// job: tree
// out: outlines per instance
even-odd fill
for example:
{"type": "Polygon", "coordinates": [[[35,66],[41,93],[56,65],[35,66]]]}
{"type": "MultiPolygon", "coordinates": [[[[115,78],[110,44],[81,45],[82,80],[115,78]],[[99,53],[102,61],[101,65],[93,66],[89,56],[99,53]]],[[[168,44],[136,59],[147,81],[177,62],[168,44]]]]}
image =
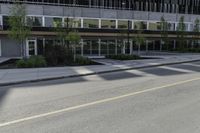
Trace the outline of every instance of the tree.
{"type": "Polygon", "coordinates": [[[197,18],[194,23],[194,27],[193,31],[198,33],[199,31],[200,33],[200,20],[197,18]]]}
{"type": "Polygon", "coordinates": [[[73,55],[74,61],[75,63],[76,59],[76,45],[79,44],[81,38],[77,31],[76,30],[74,31],[69,32],[66,38],[66,40],[68,40],[71,45],[72,43],[73,49],[73,53],[74,57],[73,55]]]}
{"type": "Polygon", "coordinates": [[[161,20],[160,24],[161,28],[161,39],[162,37],[161,41],[165,43],[164,44],[167,48],[168,50],[169,46],[169,40],[168,36],[169,24],[164,18],[162,15],[160,22],[161,20]]]}
{"type": "Polygon", "coordinates": [[[177,28],[178,33],[177,38],[179,43],[179,47],[181,51],[183,51],[185,47],[186,41],[186,34],[185,36],[186,29],[186,25],[184,21],[185,21],[184,16],[180,17],[180,18],[177,28]]]}
{"type": "Polygon", "coordinates": [[[54,27],[56,34],[57,32],[57,37],[59,41],[62,45],[65,45],[66,37],[68,33],[68,28],[67,31],[64,27],[63,29],[63,25],[61,21],[57,20],[55,20],[54,23],[54,27]]]}
{"type": "Polygon", "coordinates": [[[195,32],[195,35],[192,37],[194,38],[192,43],[193,43],[192,47],[193,47],[195,39],[196,39],[196,36],[198,38],[200,34],[200,20],[197,18],[194,23],[194,27],[193,32],[195,32]]]}
{"type": "Polygon", "coordinates": [[[117,44],[119,46],[117,47],[121,49],[121,53],[125,54],[125,49],[124,38],[128,37],[127,36],[127,31],[125,30],[121,30],[119,31],[118,40],[119,40],[117,44]]]}
{"type": "Polygon", "coordinates": [[[10,16],[8,20],[9,28],[9,37],[17,41],[21,46],[21,55],[22,57],[26,57],[27,56],[25,50],[26,48],[25,41],[29,35],[31,31],[31,27],[27,26],[26,21],[26,9],[25,5],[18,3],[17,3],[13,5],[10,11],[10,16]]]}
{"type": "Polygon", "coordinates": [[[139,30],[137,30],[136,35],[134,38],[134,40],[136,44],[138,47],[138,55],[140,55],[141,44],[142,46],[145,42],[145,39],[142,33],[142,29],[141,31],[142,27],[142,23],[140,22],[139,26],[139,30]]]}

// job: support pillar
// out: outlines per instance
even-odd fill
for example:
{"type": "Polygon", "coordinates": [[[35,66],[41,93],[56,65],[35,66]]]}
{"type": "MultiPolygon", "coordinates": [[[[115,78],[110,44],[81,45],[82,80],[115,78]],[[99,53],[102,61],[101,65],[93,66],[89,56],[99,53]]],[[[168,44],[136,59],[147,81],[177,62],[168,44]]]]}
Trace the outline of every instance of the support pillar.
{"type": "Polygon", "coordinates": [[[164,43],[161,39],[160,42],[160,51],[162,51],[162,46],[163,48],[164,43]]]}
{"type": "Polygon", "coordinates": [[[148,40],[146,40],[145,44],[146,42],[146,54],[148,51],[148,40]]]}
{"type": "Polygon", "coordinates": [[[80,44],[81,42],[81,55],[83,56],[84,55],[83,50],[83,46],[84,48],[83,44],[83,40],[82,38],[80,44]]]}
{"type": "Polygon", "coordinates": [[[174,40],[173,48],[175,51],[176,47],[176,40],[174,40]]]}
{"type": "Polygon", "coordinates": [[[130,55],[134,54],[133,53],[133,43],[131,42],[129,42],[130,46],[130,55]]]}
{"type": "Polygon", "coordinates": [[[117,55],[117,48],[118,44],[116,43],[118,43],[116,38],[115,41],[115,55],[117,55]]]}
{"type": "Polygon", "coordinates": [[[98,45],[100,45],[98,47],[98,52],[100,57],[101,55],[101,39],[99,37],[98,41],[98,45]]]}

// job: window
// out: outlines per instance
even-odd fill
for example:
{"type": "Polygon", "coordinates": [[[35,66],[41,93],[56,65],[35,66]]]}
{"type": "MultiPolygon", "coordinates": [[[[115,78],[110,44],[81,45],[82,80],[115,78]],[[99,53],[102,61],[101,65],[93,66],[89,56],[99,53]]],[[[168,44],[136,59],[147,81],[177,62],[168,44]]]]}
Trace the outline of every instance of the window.
{"type": "Polygon", "coordinates": [[[56,27],[61,24],[62,24],[62,18],[58,18],[56,17],[52,18],[50,17],[46,17],[45,20],[45,26],[48,27],[56,27]]]}
{"type": "Polygon", "coordinates": [[[135,21],[134,24],[134,29],[139,30],[147,30],[147,22],[143,21],[135,21]]]}
{"type": "Polygon", "coordinates": [[[91,41],[89,40],[84,40],[83,43],[83,51],[84,55],[90,55],[91,53],[91,41]]]}
{"type": "Polygon", "coordinates": [[[114,55],[115,53],[115,40],[109,40],[107,41],[108,47],[108,54],[110,55],[114,55]]]}
{"type": "Polygon", "coordinates": [[[9,21],[8,23],[9,20],[9,17],[7,16],[3,16],[3,24],[4,26],[8,26],[9,25],[9,21]]]}
{"type": "Polygon", "coordinates": [[[83,27],[86,28],[99,28],[99,20],[97,19],[84,19],[83,22],[83,27]]]}
{"type": "Polygon", "coordinates": [[[100,46],[101,50],[101,55],[107,55],[108,53],[108,49],[107,40],[101,40],[101,48],[100,46]]]}
{"type": "Polygon", "coordinates": [[[65,17],[64,22],[65,27],[72,28],[81,28],[81,19],[79,18],[66,18],[65,17]]]}
{"type": "Polygon", "coordinates": [[[98,55],[99,53],[99,41],[97,40],[92,40],[91,43],[91,54],[94,55],[98,55]]]}
{"type": "MultiPolygon", "coordinates": [[[[118,28],[121,29],[128,29],[128,21],[126,21],[122,20],[124,21],[120,20],[118,22],[118,28]]],[[[130,23],[130,25],[131,25],[131,24],[130,23]]]]}
{"type": "Polygon", "coordinates": [[[42,17],[40,17],[28,16],[27,19],[27,25],[33,27],[41,27],[42,25],[42,17]]]}
{"type": "Polygon", "coordinates": [[[175,25],[175,23],[168,23],[168,27],[170,31],[175,31],[176,30],[175,25]]]}
{"type": "Polygon", "coordinates": [[[0,16],[0,24],[1,26],[3,21],[2,20],[2,16],[0,16]]]}
{"type": "Polygon", "coordinates": [[[116,27],[116,21],[114,20],[102,20],[101,23],[101,28],[110,29],[115,29],[116,27]]]}
{"type": "Polygon", "coordinates": [[[149,25],[149,30],[161,30],[161,27],[160,22],[150,22],[149,25]]]}

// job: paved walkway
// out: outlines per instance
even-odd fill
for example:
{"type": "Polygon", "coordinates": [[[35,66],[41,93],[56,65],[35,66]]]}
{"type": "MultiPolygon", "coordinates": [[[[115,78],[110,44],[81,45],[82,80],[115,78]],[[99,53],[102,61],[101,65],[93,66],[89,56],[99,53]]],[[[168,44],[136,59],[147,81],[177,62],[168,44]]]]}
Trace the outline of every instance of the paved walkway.
{"type": "MultiPolygon", "coordinates": [[[[95,60],[102,63],[106,65],[102,65],[85,66],[73,67],[63,67],[45,68],[25,69],[1,69],[0,72],[0,86],[5,85],[18,83],[36,81],[42,80],[55,79],[69,77],[81,76],[95,74],[104,73],[113,71],[117,71],[129,69],[157,66],[161,65],[179,63],[200,60],[200,55],[194,54],[195,55],[189,54],[186,55],[179,55],[163,56],[159,56],[160,59],[137,60],[135,61],[117,61],[105,59],[97,59],[95,60]]],[[[155,56],[153,56],[157,58],[159,57],[155,56]]]]}

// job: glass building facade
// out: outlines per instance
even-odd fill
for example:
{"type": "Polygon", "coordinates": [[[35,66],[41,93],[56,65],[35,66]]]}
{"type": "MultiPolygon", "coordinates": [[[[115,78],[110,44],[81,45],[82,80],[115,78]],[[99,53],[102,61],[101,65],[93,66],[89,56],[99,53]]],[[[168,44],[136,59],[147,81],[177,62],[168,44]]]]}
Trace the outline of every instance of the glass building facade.
{"type": "Polygon", "coordinates": [[[59,5],[81,6],[88,7],[102,8],[117,9],[124,9],[129,10],[146,11],[157,12],[176,13],[196,14],[200,14],[200,0],[1,0],[0,2],[4,3],[9,2],[13,2],[18,1],[28,3],[48,4],[59,5]]]}
{"type": "MultiPolygon", "coordinates": [[[[82,34],[80,44],[76,44],[76,53],[85,56],[100,56],[118,54],[130,54],[134,51],[137,51],[137,46],[133,38],[135,33],[132,31],[142,30],[148,38],[143,46],[141,46],[141,50],[160,50],[165,48],[162,46],[161,37],[153,36],[153,33],[159,34],[161,30],[161,17],[166,17],[166,21],[168,22],[168,31],[174,36],[177,29],[181,15],[185,17],[185,30],[189,33],[193,31],[195,19],[200,18],[200,0],[15,0],[1,0],[0,3],[1,7],[0,24],[3,28],[8,26],[9,11],[7,14],[7,5],[12,4],[17,1],[24,3],[31,8],[27,15],[27,25],[37,29],[37,34],[28,39],[27,38],[28,51],[31,55],[38,54],[42,54],[46,51],[44,49],[46,45],[53,45],[56,39],[55,35],[47,35],[45,34],[51,32],[54,27],[58,27],[58,23],[64,28],[77,28],[82,34]],[[131,32],[128,39],[128,35],[129,29],[131,32]],[[45,32],[41,36],[41,32],[45,32]],[[75,7],[77,8],[70,8],[75,7]]],[[[169,44],[170,49],[174,49],[175,45],[173,37],[169,44]]],[[[192,45],[195,47],[199,41],[197,41],[192,45]]]]}

